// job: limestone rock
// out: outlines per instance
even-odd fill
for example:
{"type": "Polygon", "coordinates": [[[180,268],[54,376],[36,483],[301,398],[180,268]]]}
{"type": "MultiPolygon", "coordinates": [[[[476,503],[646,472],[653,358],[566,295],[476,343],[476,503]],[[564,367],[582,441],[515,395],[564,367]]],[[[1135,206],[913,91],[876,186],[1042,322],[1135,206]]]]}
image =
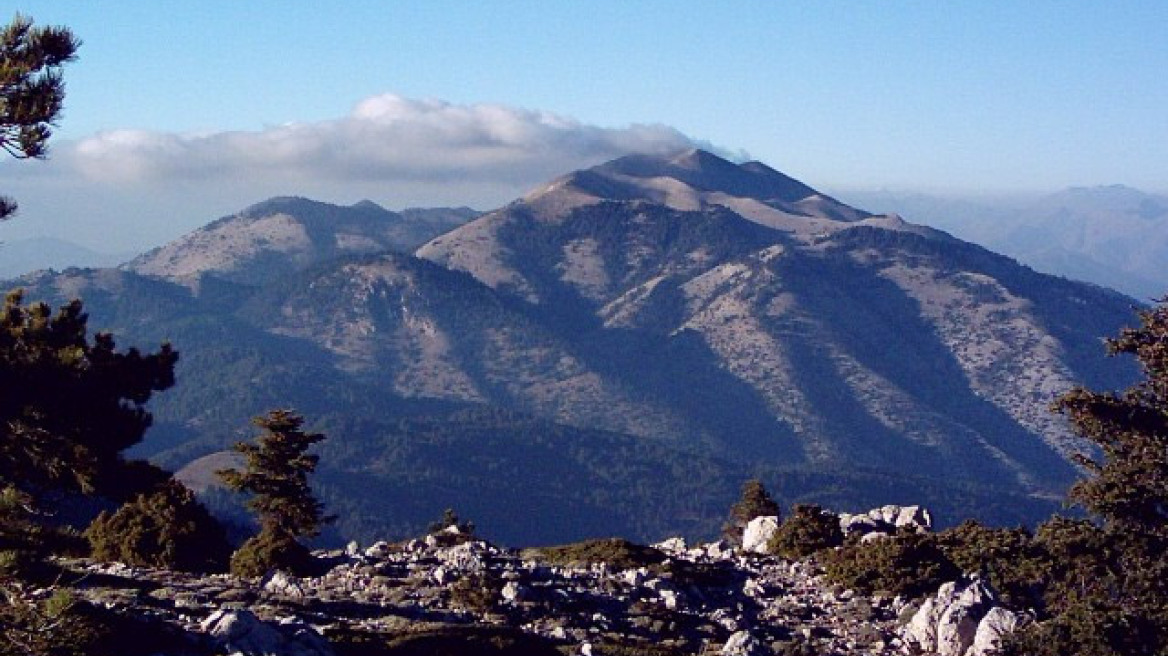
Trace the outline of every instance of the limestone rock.
{"type": "Polygon", "coordinates": [[[722,648],[720,652],[722,656],[765,656],[771,652],[763,646],[760,641],[747,631],[738,631],[731,635],[722,648]]]}
{"type": "Polygon", "coordinates": [[[978,625],[972,645],[965,656],[987,656],[1000,646],[1003,637],[1012,633],[1026,623],[1027,617],[1001,607],[995,607],[984,616],[978,625]]]}
{"type": "Polygon", "coordinates": [[[777,531],[780,525],[778,516],[761,516],[753,519],[746,525],[743,535],[743,550],[752,553],[767,553],[767,547],[770,540],[777,531]]]}
{"type": "Polygon", "coordinates": [[[235,611],[217,610],[201,623],[201,629],[210,636],[230,654],[244,656],[334,656],[334,652],[325,639],[310,628],[299,623],[283,625],[278,629],[270,623],[261,620],[248,610],[235,611]]]}
{"type": "Polygon", "coordinates": [[[932,518],[930,512],[918,505],[900,506],[890,504],[859,514],[840,513],[840,528],[846,536],[856,534],[863,536],[872,533],[894,534],[898,529],[909,529],[918,532],[927,532],[932,530],[932,518]]]}
{"type": "Polygon", "coordinates": [[[264,577],[261,582],[262,589],[266,592],[279,596],[299,599],[305,597],[305,592],[299,581],[296,577],[279,570],[273,570],[264,577]]]}
{"type": "Polygon", "coordinates": [[[985,583],[976,578],[968,582],[949,582],[942,585],[934,596],[926,600],[907,625],[902,629],[901,636],[907,644],[917,647],[924,652],[935,653],[941,656],[964,656],[973,643],[981,621],[995,605],[994,595],[985,583]]]}

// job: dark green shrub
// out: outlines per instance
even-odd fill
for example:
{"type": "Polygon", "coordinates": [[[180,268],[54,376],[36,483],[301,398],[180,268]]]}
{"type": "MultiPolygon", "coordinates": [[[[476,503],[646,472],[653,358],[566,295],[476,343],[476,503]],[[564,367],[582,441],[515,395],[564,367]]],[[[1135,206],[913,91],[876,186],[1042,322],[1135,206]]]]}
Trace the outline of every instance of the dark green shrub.
{"type": "Polygon", "coordinates": [[[458,514],[452,509],[448,508],[444,512],[442,518],[438,521],[430,524],[427,533],[437,541],[438,546],[452,546],[474,540],[475,526],[473,522],[460,520],[458,514]],[[450,531],[451,528],[457,529],[457,533],[450,531]]]}
{"type": "Polygon", "coordinates": [[[495,608],[499,601],[502,584],[498,578],[488,573],[474,573],[463,576],[450,585],[450,600],[452,606],[479,614],[484,614],[495,608]]]}
{"type": "Polygon", "coordinates": [[[548,639],[533,635],[513,627],[471,624],[412,627],[402,633],[390,635],[338,628],[328,628],[325,634],[340,656],[563,656],[555,644],[548,639]]]}
{"type": "Polygon", "coordinates": [[[937,534],[938,544],[947,557],[965,574],[979,573],[999,595],[1000,600],[1012,608],[1039,608],[1043,607],[1042,594],[1050,577],[1051,562],[1045,550],[1025,528],[989,528],[971,519],[958,526],[937,534]]]}
{"type": "Polygon", "coordinates": [[[452,527],[456,527],[461,534],[473,535],[475,531],[475,526],[473,522],[460,520],[458,515],[452,508],[446,508],[441,519],[430,524],[427,531],[430,534],[440,533],[452,527]]]}
{"type": "Polygon", "coordinates": [[[583,565],[596,562],[605,562],[615,568],[627,569],[657,565],[666,560],[665,554],[655,548],[636,544],[620,538],[591,540],[559,546],[532,548],[523,551],[523,557],[558,565],[583,565]]]}
{"type": "Polygon", "coordinates": [[[195,498],[194,494],[177,481],[169,480],[152,493],[140,495],[111,514],[103,512],[93,521],[86,533],[94,558],[143,566],[197,572],[225,572],[231,550],[221,526],[195,498]]]}
{"type": "Polygon", "coordinates": [[[911,532],[865,542],[853,542],[840,549],[823,553],[826,578],[832,583],[867,594],[882,592],[913,597],[933,592],[943,583],[958,578],[961,572],[939,547],[935,535],[911,532]]]}
{"type": "Polygon", "coordinates": [[[32,520],[31,499],[14,487],[10,486],[0,490],[0,577],[6,576],[24,578],[30,575],[48,553],[47,529],[32,520]]]}
{"type": "Polygon", "coordinates": [[[768,544],[768,552],[792,559],[801,559],[825,549],[843,545],[844,537],[840,527],[838,516],[813,504],[795,504],[792,508],[792,513],[780,526],[768,544]]]}
{"type": "Polygon", "coordinates": [[[1114,607],[1106,607],[1077,603],[1051,619],[1032,625],[1007,637],[997,654],[1003,656],[1160,656],[1164,653],[1155,645],[1162,644],[1164,637],[1147,617],[1134,616],[1114,607]]]}
{"type": "Polygon", "coordinates": [[[1164,543],[1143,536],[1117,533],[1084,520],[1060,518],[1050,520],[1039,528],[1034,541],[1043,551],[1047,560],[1043,598],[1045,609],[1043,620],[1012,637],[1003,653],[1012,655],[1033,654],[1037,656],[1069,653],[1095,656],[1162,655],[1168,643],[1168,563],[1164,543]]]}
{"type": "Polygon", "coordinates": [[[46,598],[32,598],[16,584],[0,583],[0,654],[27,656],[145,656],[157,654],[184,654],[197,653],[198,643],[180,628],[152,618],[148,615],[121,613],[78,599],[70,589],[57,587],[46,598]]]}
{"type": "Polygon", "coordinates": [[[250,578],[260,577],[275,569],[281,570],[300,575],[310,575],[316,572],[316,563],[309,550],[293,537],[284,534],[261,530],[259,534],[249,539],[231,556],[230,565],[231,573],[239,577],[250,578]]]}

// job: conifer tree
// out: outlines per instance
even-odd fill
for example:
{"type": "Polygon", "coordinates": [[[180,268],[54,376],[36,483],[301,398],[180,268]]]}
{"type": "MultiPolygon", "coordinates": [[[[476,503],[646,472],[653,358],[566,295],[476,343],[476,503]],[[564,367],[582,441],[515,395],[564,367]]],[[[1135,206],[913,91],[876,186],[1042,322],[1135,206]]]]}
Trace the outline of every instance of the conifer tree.
{"type": "MultiPolygon", "coordinates": [[[[73,60],[80,43],[68,29],[63,27],[35,27],[31,19],[17,13],[10,24],[0,30],[0,148],[17,159],[44,158],[51,131],[62,111],[65,90],[60,67],[73,60]]],[[[17,210],[16,202],[0,195],[0,221],[9,217],[17,210]]]]}
{"type": "Polygon", "coordinates": [[[54,314],[46,303],[24,306],[22,291],[9,292],[0,316],[0,411],[0,486],[11,485],[29,494],[50,489],[104,494],[116,498],[126,498],[139,484],[150,485],[162,478],[152,466],[124,462],[121,452],[141,441],[153,418],[144,407],[154,392],[168,389],[174,382],[173,369],[179,355],[165,343],[157,353],[144,355],[135,348],[119,353],[111,334],[98,333],[89,341],[86,315],[80,301],[68,302],[54,314]]]}
{"type": "Polygon", "coordinates": [[[743,531],[748,523],[754,518],[762,516],[781,516],[780,507],[773,499],[767,491],[759,479],[750,479],[744,483],[740,500],[731,507],[729,520],[723,527],[723,536],[729,541],[735,544],[741,543],[743,531]]]}
{"type": "Polygon", "coordinates": [[[1168,653],[1168,519],[1168,298],[1156,307],[1139,313],[1141,326],[1124,330],[1118,338],[1107,340],[1110,354],[1134,354],[1146,378],[1123,392],[1097,392],[1078,387],[1061,397],[1053,408],[1069,417],[1073,428],[1099,448],[1098,456],[1083,454],[1077,458],[1089,474],[1073,486],[1069,498],[1092,513],[1096,521],[1053,519],[1040,526],[1035,541],[1049,557],[1043,567],[1044,597],[1050,617],[1011,637],[1001,651],[1006,656],[1052,656],[1073,653],[1125,656],[1157,656],[1168,653]]]}
{"type": "Polygon", "coordinates": [[[316,500],[308,483],[308,477],[316,468],[318,457],[307,452],[310,447],[324,439],[324,435],[302,431],[303,418],[289,410],[278,409],[252,420],[263,431],[254,444],[238,443],[234,449],[246,457],[246,467],[241,471],[233,468],[217,472],[228,488],[253,494],[247,505],[260,517],[260,534],[248,540],[236,553],[232,560],[232,571],[243,576],[258,576],[273,568],[303,570],[309,562],[307,550],[297,539],[317,536],[322,526],[333,519],[323,514],[323,504],[316,500]]]}
{"type": "Polygon", "coordinates": [[[1082,387],[1072,390],[1057,401],[1055,408],[1068,416],[1077,432],[1097,445],[1102,453],[1102,461],[1083,455],[1077,458],[1091,474],[1076,484],[1071,491],[1071,499],[1103,519],[1107,528],[1116,533],[1143,535],[1168,541],[1168,298],[1159,306],[1139,313],[1141,326],[1124,330],[1118,338],[1108,340],[1109,353],[1135,355],[1146,378],[1122,393],[1090,391],[1082,387]]]}

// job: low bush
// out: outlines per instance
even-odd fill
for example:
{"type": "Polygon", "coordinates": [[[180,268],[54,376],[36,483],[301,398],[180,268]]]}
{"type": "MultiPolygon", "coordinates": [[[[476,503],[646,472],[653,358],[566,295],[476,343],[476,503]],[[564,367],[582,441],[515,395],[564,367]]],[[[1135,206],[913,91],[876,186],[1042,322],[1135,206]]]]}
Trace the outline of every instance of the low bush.
{"type": "Polygon", "coordinates": [[[897,535],[865,542],[852,542],[837,550],[824,552],[825,577],[832,583],[867,594],[879,592],[914,597],[933,592],[943,583],[958,578],[962,572],[939,547],[936,536],[927,533],[905,532],[897,535]]]}
{"type": "Polygon", "coordinates": [[[620,538],[591,540],[560,546],[532,548],[523,551],[523,557],[558,565],[582,565],[590,563],[604,562],[617,569],[627,569],[657,565],[666,560],[665,554],[655,548],[636,544],[620,538]]]}
{"type": "Polygon", "coordinates": [[[998,593],[1000,600],[1008,606],[1019,609],[1033,608],[1037,609],[1043,606],[1043,591],[1049,579],[1049,571],[1052,564],[1046,551],[1025,528],[990,528],[970,519],[960,525],[937,534],[938,545],[950,560],[966,574],[978,574],[998,593]]]}
{"type": "Polygon", "coordinates": [[[463,576],[449,586],[451,603],[455,606],[481,615],[493,610],[499,602],[502,583],[498,578],[488,573],[476,573],[463,576]]]}
{"type": "Polygon", "coordinates": [[[246,541],[232,556],[230,562],[231,573],[242,578],[252,578],[261,577],[273,570],[280,570],[303,576],[316,574],[317,564],[309,550],[292,536],[269,531],[262,531],[246,541]]]}
{"type": "Polygon", "coordinates": [[[739,501],[732,505],[729,514],[729,520],[723,525],[722,532],[723,538],[732,544],[741,545],[744,529],[751,520],[761,516],[781,516],[780,506],[773,499],[760,480],[752,478],[744,483],[739,501]]]}
{"type": "Polygon", "coordinates": [[[222,527],[182,484],[170,479],[151,493],[139,495],[112,514],[102,512],[92,523],[85,534],[92,548],[92,557],[102,560],[122,562],[135,565],[195,572],[221,572],[226,570],[231,550],[222,527]]]}
{"type": "Polygon", "coordinates": [[[842,545],[844,540],[838,516],[813,504],[795,504],[790,515],[780,526],[767,545],[768,552],[792,559],[801,559],[823,550],[842,545]]]}

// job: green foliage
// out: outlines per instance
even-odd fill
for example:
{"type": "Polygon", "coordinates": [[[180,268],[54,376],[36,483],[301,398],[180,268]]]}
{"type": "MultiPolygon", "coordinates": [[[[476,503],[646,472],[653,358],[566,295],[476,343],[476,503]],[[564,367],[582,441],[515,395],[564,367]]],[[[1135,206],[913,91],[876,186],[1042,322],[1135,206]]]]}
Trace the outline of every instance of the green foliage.
{"type": "Polygon", "coordinates": [[[1052,563],[1048,551],[1024,528],[989,528],[971,519],[956,527],[940,533],[935,537],[943,552],[965,574],[979,573],[999,595],[999,599],[1012,608],[1042,608],[1044,604],[1041,594],[1048,580],[1052,563]]]}
{"type": "Polygon", "coordinates": [[[171,480],[151,493],[140,495],[111,514],[101,513],[86,532],[94,558],[150,567],[197,572],[220,572],[226,570],[231,550],[222,527],[181,483],[171,480]]]}
{"type": "Polygon", "coordinates": [[[728,521],[723,527],[722,534],[730,543],[741,544],[743,531],[748,523],[756,517],[765,516],[774,516],[779,517],[781,514],[779,505],[773,500],[759,479],[750,479],[743,484],[740,500],[731,507],[728,521]]]}
{"type": "Polygon", "coordinates": [[[247,505],[258,514],[262,531],[294,537],[313,537],[319,534],[321,526],[331,519],[323,515],[323,505],[316,500],[308,483],[308,477],[316,468],[318,456],[306,453],[311,446],[325,439],[324,435],[302,431],[303,418],[289,410],[273,410],[263,417],[254,418],[253,423],[264,431],[257,439],[257,444],[237,443],[234,449],[243,454],[247,461],[244,471],[230,469],[217,472],[230,489],[254,494],[247,505]]]}
{"type": "Polygon", "coordinates": [[[473,573],[463,576],[450,585],[449,589],[451,602],[455,607],[474,612],[479,615],[489,612],[495,608],[499,602],[502,583],[499,578],[489,573],[473,573]]]}
{"type": "Polygon", "coordinates": [[[1047,556],[1043,595],[1046,618],[1009,639],[1003,654],[1041,656],[1072,653],[1093,656],[1146,656],[1168,654],[1168,507],[1168,303],[1140,313],[1141,326],[1123,331],[1119,338],[1108,341],[1109,352],[1135,355],[1147,379],[1120,393],[1099,393],[1078,387],[1057,400],[1055,410],[1066,415],[1076,431],[1099,447],[1098,458],[1081,455],[1078,459],[1089,474],[1072,488],[1069,498],[1094,514],[1099,522],[1056,518],[1039,527],[1034,542],[1047,556]]]}
{"type": "Polygon", "coordinates": [[[0,491],[0,577],[10,576],[25,577],[29,576],[47,553],[46,529],[33,520],[34,512],[31,498],[14,487],[9,486],[0,491]]]}
{"type": "Polygon", "coordinates": [[[235,448],[247,458],[244,471],[230,469],[217,472],[230,489],[253,494],[247,504],[259,517],[261,533],[246,542],[231,559],[231,572],[241,576],[258,576],[275,567],[303,574],[312,569],[311,555],[296,538],[317,536],[323,524],[333,520],[323,514],[323,504],[316,500],[308,483],[308,475],[315,470],[319,457],[306,453],[310,447],[324,439],[324,435],[302,431],[303,418],[288,410],[273,410],[263,417],[257,417],[252,422],[264,431],[254,444],[238,443],[235,448]]]}
{"type": "Polygon", "coordinates": [[[792,508],[792,513],[780,526],[768,544],[768,552],[791,559],[801,559],[823,550],[842,545],[844,538],[837,515],[812,504],[795,504],[792,508]]]}
{"type": "Polygon", "coordinates": [[[454,509],[446,508],[441,519],[429,525],[427,532],[439,546],[452,546],[474,540],[475,526],[473,522],[460,520],[454,509]]]}
{"type": "MultiPolygon", "coordinates": [[[[61,69],[64,64],[73,60],[80,43],[66,27],[35,27],[31,19],[17,13],[12,22],[0,30],[0,148],[17,159],[44,158],[53,126],[61,113],[65,92],[61,69]]],[[[5,197],[0,197],[0,221],[12,216],[17,208],[15,202],[5,197]]]]}
{"type": "Polygon", "coordinates": [[[624,569],[653,566],[662,563],[666,558],[665,554],[654,548],[636,544],[620,538],[610,538],[585,541],[567,545],[525,549],[522,556],[556,565],[584,565],[589,563],[604,562],[615,568],[624,569]]]}
{"type": "Polygon", "coordinates": [[[179,355],[164,343],[158,353],[145,355],[133,348],[121,354],[109,333],[96,333],[91,344],[87,335],[87,317],[79,300],[63,305],[55,315],[43,302],[24,307],[22,291],[8,293],[0,319],[0,389],[6,390],[0,399],[0,482],[28,491],[45,488],[119,494],[124,493],[128,471],[138,480],[141,467],[130,472],[120,454],[141,440],[152,419],[145,407],[153,392],[166,389],[174,384],[173,369],[179,355]]]}
{"type": "Polygon", "coordinates": [[[457,624],[435,625],[431,623],[413,627],[394,636],[349,629],[329,628],[325,634],[339,656],[516,656],[562,656],[554,642],[513,627],[472,624],[457,624]]]}
{"type": "Polygon", "coordinates": [[[962,573],[938,546],[936,536],[927,533],[905,532],[889,537],[863,542],[852,542],[838,550],[823,553],[826,579],[835,584],[867,594],[878,592],[915,597],[932,592],[943,583],[958,578],[962,573]]]}
{"type": "Polygon", "coordinates": [[[259,534],[250,538],[233,553],[230,560],[230,570],[232,574],[244,578],[254,578],[263,576],[272,570],[277,569],[301,575],[308,575],[316,573],[317,566],[309,550],[292,536],[267,530],[262,530],[259,534]]]}
{"type": "Polygon", "coordinates": [[[15,656],[148,656],[161,653],[190,654],[194,645],[180,629],[144,616],[128,616],[80,600],[70,588],[52,586],[50,595],[37,594],[17,583],[0,579],[0,654],[15,656]]]}
{"type": "Polygon", "coordinates": [[[1108,530],[1168,540],[1168,303],[1140,313],[1141,327],[1125,329],[1120,337],[1108,341],[1109,353],[1135,355],[1147,378],[1122,393],[1099,393],[1081,388],[1074,389],[1056,401],[1055,409],[1067,416],[1078,433],[1096,444],[1102,450],[1102,462],[1082,454],[1078,459],[1091,474],[1073,486],[1070,497],[1103,520],[1108,530]]]}

